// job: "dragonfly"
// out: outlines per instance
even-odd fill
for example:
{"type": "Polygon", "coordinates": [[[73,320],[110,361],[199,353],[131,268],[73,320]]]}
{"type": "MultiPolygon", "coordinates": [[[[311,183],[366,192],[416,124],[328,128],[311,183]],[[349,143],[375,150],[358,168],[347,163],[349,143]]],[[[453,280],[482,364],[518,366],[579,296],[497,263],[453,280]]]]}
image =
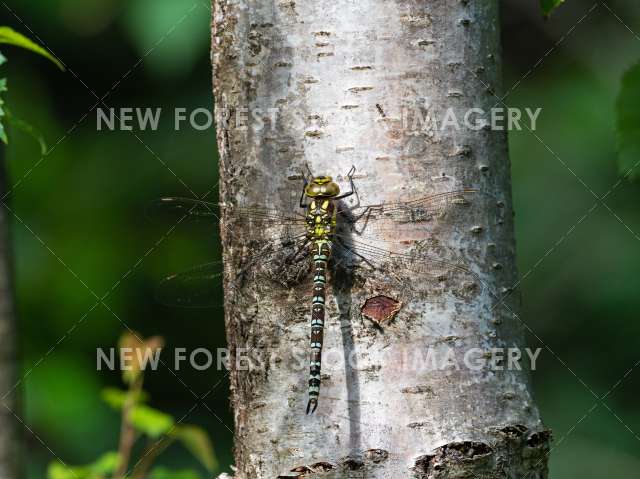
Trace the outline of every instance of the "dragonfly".
{"type": "MultiPolygon", "coordinates": [[[[355,166],[346,175],[350,190],[342,194],[339,184],[330,176],[301,173],[303,183],[298,207],[304,212],[287,211],[261,206],[243,206],[220,204],[197,199],[168,197],[157,200],[156,207],[184,218],[219,220],[222,215],[257,232],[269,231],[268,240],[259,242],[243,259],[241,269],[234,268],[233,274],[259,279],[264,277],[285,288],[297,288],[307,277],[312,276],[310,315],[311,324],[307,414],[313,414],[318,406],[321,381],[321,366],[326,307],[326,287],[329,270],[335,280],[336,274],[362,270],[364,275],[380,274],[385,282],[401,273],[420,277],[422,282],[430,280],[433,287],[427,297],[436,300],[441,296],[438,291],[455,289],[459,294],[479,294],[484,287],[479,275],[458,261],[442,258],[445,248],[433,242],[432,226],[449,214],[459,214],[461,208],[468,206],[478,189],[464,188],[417,198],[409,201],[361,206],[354,179],[355,166]],[[393,238],[407,231],[416,231],[416,224],[426,237],[412,241],[393,242],[393,238]],[[349,205],[343,200],[355,196],[355,205],[349,205]]],[[[221,260],[198,266],[182,273],[171,275],[160,284],[159,295],[161,302],[172,306],[193,307],[216,307],[215,297],[226,266],[221,260]]],[[[398,278],[399,283],[410,282],[406,279],[398,278]]]]}

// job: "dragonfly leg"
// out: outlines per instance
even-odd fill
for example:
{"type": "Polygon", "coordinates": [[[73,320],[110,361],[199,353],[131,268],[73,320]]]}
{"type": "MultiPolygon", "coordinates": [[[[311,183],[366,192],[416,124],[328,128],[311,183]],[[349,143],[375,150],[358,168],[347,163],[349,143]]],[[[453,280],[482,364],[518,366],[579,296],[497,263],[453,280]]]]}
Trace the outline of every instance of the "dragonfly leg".
{"type": "Polygon", "coordinates": [[[355,166],[352,166],[347,175],[350,185],[351,191],[336,197],[335,196],[335,200],[343,199],[351,196],[355,194],[356,198],[356,205],[352,207],[357,207],[360,202],[359,196],[353,178],[356,170],[355,166]]]}
{"type": "Polygon", "coordinates": [[[300,198],[300,200],[299,204],[300,208],[306,209],[309,206],[306,202],[306,188],[308,184],[308,181],[306,177],[303,172],[303,186],[300,198]]]}
{"type": "Polygon", "coordinates": [[[362,235],[367,226],[370,217],[372,213],[376,206],[367,206],[362,213],[361,213],[356,217],[352,220],[353,225],[352,230],[359,235],[362,235]],[[362,218],[365,218],[361,225],[359,229],[355,226],[362,218]]]}
{"type": "Polygon", "coordinates": [[[300,204],[299,202],[300,207],[305,209],[309,206],[306,202],[306,189],[309,182],[311,180],[314,178],[308,163],[306,161],[304,164],[307,171],[301,170],[301,175],[303,179],[303,186],[300,199],[300,204]],[[308,177],[307,175],[308,172],[308,177]]]}

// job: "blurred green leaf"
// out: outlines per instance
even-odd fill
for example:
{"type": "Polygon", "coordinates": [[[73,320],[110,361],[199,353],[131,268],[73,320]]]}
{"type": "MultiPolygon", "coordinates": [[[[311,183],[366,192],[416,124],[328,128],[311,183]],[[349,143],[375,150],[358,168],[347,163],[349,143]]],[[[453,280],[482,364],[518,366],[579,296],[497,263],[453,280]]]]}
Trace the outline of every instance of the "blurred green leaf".
{"type": "Polygon", "coordinates": [[[174,437],[178,440],[211,472],[217,468],[217,461],[211,441],[206,431],[198,426],[190,425],[177,426],[171,434],[174,437]]]}
{"type": "MultiPolygon", "coordinates": [[[[109,387],[101,390],[101,397],[105,403],[114,409],[118,410],[122,409],[127,398],[131,394],[135,394],[116,388],[109,387]]],[[[148,399],[148,395],[144,391],[140,391],[137,395],[135,402],[136,403],[144,402],[148,399]]]]}
{"type": "Polygon", "coordinates": [[[43,135],[40,131],[27,122],[23,120],[17,118],[12,115],[9,109],[6,109],[6,115],[9,123],[13,126],[17,128],[33,138],[36,142],[37,141],[40,147],[40,151],[41,155],[46,155],[48,147],[43,135]]]}
{"type": "Polygon", "coordinates": [[[201,479],[201,477],[196,471],[185,469],[186,470],[173,471],[163,467],[159,467],[152,470],[150,475],[150,479],[201,479]]]}
{"type": "Polygon", "coordinates": [[[120,463],[120,455],[116,452],[112,451],[106,453],[101,456],[98,460],[88,467],[90,470],[90,477],[95,476],[103,476],[115,472],[118,467],[120,463]]]}
{"type": "Polygon", "coordinates": [[[6,57],[1,53],[0,54],[0,65],[2,65],[6,63],[7,61],[6,57]]]}
{"type": "Polygon", "coordinates": [[[637,180],[640,176],[640,168],[637,167],[640,162],[640,63],[639,63],[626,72],[622,80],[621,90],[617,99],[616,109],[617,119],[618,149],[618,156],[619,168],[621,172],[632,180],[637,180]]]}
{"type": "Polygon", "coordinates": [[[156,438],[169,432],[174,425],[174,419],[169,415],[145,405],[138,405],[131,409],[129,419],[132,425],[141,432],[153,438],[156,438]]]}
{"type": "Polygon", "coordinates": [[[7,44],[23,48],[45,57],[57,65],[60,69],[64,71],[64,67],[62,63],[45,49],[25,36],[20,33],[15,31],[9,27],[0,27],[0,44],[7,44]]]}
{"type": "Polygon", "coordinates": [[[115,472],[119,465],[120,461],[120,455],[116,452],[107,452],[101,456],[92,464],[84,466],[67,466],[58,461],[51,463],[48,468],[47,473],[48,479],[100,479],[115,472]]]}
{"type": "Polygon", "coordinates": [[[562,4],[563,4],[565,0],[540,0],[541,7],[545,16],[549,16],[554,10],[562,4]]]}
{"type": "Polygon", "coordinates": [[[80,467],[70,467],[66,466],[59,462],[54,462],[49,465],[47,471],[47,475],[48,479],[83,479],[87,477],[87,472],[86,468],[80,467]]]}

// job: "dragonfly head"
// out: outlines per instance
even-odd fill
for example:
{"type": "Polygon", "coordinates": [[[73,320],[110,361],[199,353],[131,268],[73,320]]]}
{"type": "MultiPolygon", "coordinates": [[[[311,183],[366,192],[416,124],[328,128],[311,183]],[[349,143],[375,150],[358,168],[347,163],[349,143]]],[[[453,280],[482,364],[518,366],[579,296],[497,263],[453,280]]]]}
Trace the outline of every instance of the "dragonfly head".
{"type": "Polygon", "coordinates": [[[306,187],[305,192],[306,196],[314,198],[319,197],[323,197],[328,198],[338,196],[340,193],[340,189],[337,183],[333,181],[332,177],[328,176],[319,176],[313,178],[311,182],[306,187]]]}

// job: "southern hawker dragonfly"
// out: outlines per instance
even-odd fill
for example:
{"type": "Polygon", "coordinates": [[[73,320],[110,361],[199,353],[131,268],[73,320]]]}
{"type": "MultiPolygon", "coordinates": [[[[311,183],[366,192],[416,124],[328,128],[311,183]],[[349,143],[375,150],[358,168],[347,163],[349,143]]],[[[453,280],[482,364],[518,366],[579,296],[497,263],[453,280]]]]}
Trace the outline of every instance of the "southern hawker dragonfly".
{"type": "MultiPolygon", "coordinates": [[[[258,281],[268,280],[284,288],[297,288],[308,278],[312,278],[311,323],[311,341],[308,413],[315,411],[318,404],[327,276],[345,274],[379,275],[382,283],[395,281],[400,287],[411,282],[407,277],[403,281],[402,274],[418,277],[428,290],[426,301],[440,301],[446,292],[465,297],[479,296],[485,286],[478,275],[455,258],[449,248],[439,243],[433,229],[447,216],[465,214],[478,192],[474,189],[460,189],[427,196],[409,201],[361,206],[354,183],[352,169],[347,176],[351,191],[341,195],[339,185],[329,176],[302,177],[304,184],[299,205],[305,214],[258,206],[245,207],[220,204],[194,199],[167,197],[156,201],[156,207],[174,213],[181,218],[210,219],[216,221],[223,215],[231,224],[256,233],[256,239],[243,238],[242,266],[233,268],[234,274],[258,281]],[[342,199],[353,195],[357,200],[355,205],[347,205],[342,199]],[[420,232],[420,238],[407,240],[407,233],[420,232]]],[[[166,278],[161,284],[159,295],[164,304],[187,307],[209,307],[219,305],[214,302],[225,267],[222,262],[212,262],[166,278]]]]}

